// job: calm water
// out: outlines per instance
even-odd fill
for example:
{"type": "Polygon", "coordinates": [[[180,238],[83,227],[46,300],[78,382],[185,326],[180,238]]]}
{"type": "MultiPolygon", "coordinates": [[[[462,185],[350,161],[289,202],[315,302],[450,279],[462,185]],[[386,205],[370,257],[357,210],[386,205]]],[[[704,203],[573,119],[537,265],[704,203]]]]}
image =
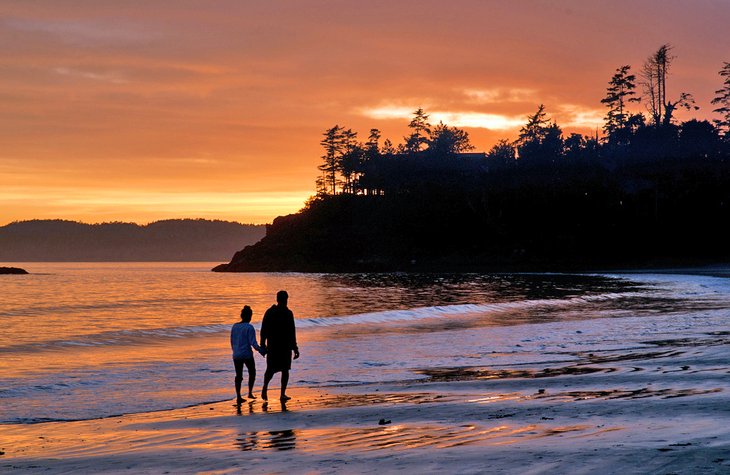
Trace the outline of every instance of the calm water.
{"type": "MultiPolygon", "coordinates": [[[[219,274],[208,271],[214,263],[36,263],[20,265],[33,273],[27,276],[0,276],[0,422],[25,422],[87,418],[178,407],[232,397],[232,376],[228,332],[244,304],[253,306],[255,328],[279,289],[286,289],[296,318],[302,358],[293,365],[293,386],[322,386],[421,378],[417,370],[431,367],[535,365],[585,347],[617,347],[634,344],[658,335],[727,330],[730,313],[730,281],[722,268],[705,275],[651,275],[647,274],[581,275],[534,274],[530,275],[282,274],[219,274]]],[[[257,358],[258,368],[263,369],[265,360],[257,358]]]]}

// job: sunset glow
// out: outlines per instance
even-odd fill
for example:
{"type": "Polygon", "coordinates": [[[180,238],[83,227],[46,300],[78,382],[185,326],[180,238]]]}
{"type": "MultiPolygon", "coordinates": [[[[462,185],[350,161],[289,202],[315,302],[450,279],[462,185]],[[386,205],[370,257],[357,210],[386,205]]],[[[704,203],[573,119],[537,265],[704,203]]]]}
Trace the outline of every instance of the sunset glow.
{"type": "Polygon", "coordinates": [[[501,138],[512,139],[540,102],[565,133],[601,134],[605,109],[600,102],[614,69],[629,63],[637,73],[644,59],[662,43],[672,42],[677,59],[672,66],[669,96],[691,91],[701,110],[677,113],[679,118],[714,118],[710,101],[720,82],[717,72],[726,60],[730,3],[705,0],[694,2],[551,2],[536,0],[509,2],[462,0],[448,6],[436,1],[371,2],[366,5],[350,1],[219,2],[150,0],[142,5],[107,1],[71,2],[7,0],[0,8],[0,109],[0,225],[15,220],[55,217],[93,222],[119,220],[143,222],[172,217],[199,217],[265,223],[282,214],[296,212],[314,191],[322,131],[336,124],[357,130],[364,141],[370,128],[377,128],[396,145],[403,140],[412,111],[423,106],[432,121],[466,129],[477,151],[486,151],[501,138]],[[674,29],[652,28],[648,25],[678,25],[674,29]]]}
{"type": "MultiPolygon", "coordinates": [[[[524,121],[524,117],[511,117],[494,114],[471,112],[454,112],[432,111],[429,114],[429,120],[435,123],[442,122],[454,126],[466,128],[480,128],[490,130],[511,130],[519,127],[524,121]]],[[[412,116],[413,112],[410,107],[386,106],[370,109],[364,109],[362,112],[364,116],[377,120],[398,119],[402,122],[408,122],[412,116]]]]}

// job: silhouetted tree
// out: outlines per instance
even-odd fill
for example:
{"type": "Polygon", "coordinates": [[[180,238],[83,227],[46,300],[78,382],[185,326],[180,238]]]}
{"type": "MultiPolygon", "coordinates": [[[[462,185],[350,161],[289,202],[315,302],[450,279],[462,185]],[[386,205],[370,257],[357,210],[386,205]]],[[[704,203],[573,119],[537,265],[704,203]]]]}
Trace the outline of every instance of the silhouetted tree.
{"type": "Polygon", "coordinates": [[[408,126],[412,131],[410,135],[404,137],[405,142],[404,147],[405,152],[414,154],[423,150],[423,148],[427,146],[429,137],[431,124],[427,121],[429,117],[422,108],[418,108],[414,113],[414,117],[410,122],[408,126]]]}
{"type": "Polygon", "coordinates": [[[552,122],[547,128],[545,136],[542,141],[541,146],[541,150],[543,157],[547,158],[552,161],[556,161],[561,157],[564,144],[562,136],[562,129],[558,126],[556,122],[552,122]]]}
{"type": "Polygon", "coordinates": [[[438,157],[446,157],[473,150],[474,146],[470,142],[468,132],[454,127],[450,127],[441,122],[429,133],[428,148],[429,153],[438,157]]]}
{"type": "Polygon", "coordinates": [[[336,194],[338,181],[336,176],[339,169],[340,161],[345,145],[345,129],[336,124],[335,126],[327,130],[323,134],[324,138],[320,142],[325,152],[321,157],[323,162],[318,168],[323,174],[317,184],[318,188],[318,193],[328,194],[336,194]]]}
{"type": "Polygon", "coordinates": [[[711,104],[720,106],[718,108],[713,110],[713,112],[719,113],[723,118],[714,120],[714,122],[719,129],[723,132],[723,136],[726,140],[730,140],[730,63],[725,61],[723,68],[719,71],[719,75],[724,78],[723,87],[715,91],[716,96],[712,99],[711,104]]]}
{"type": "Polygon", "coordinates": [[[336,194],[338,185],[342,186],[342,192],[353,192],[353,177],[357,171],[362,158],[363,149],[357,141],[357,132],[336,125],[323,133],[324,137],[320,142],[326,153],[322,156],[323,162],[318,168],[323,172],[323,180],[318,182],[318,192],[326,194],[336,194]],[[338,172],[344,177],[344,182],[338,179],[338,172]]]}
{"type": "Polygon", "coordinates": [[[365,145],[366,153],[366,158],[369,160],[374,159],[380,152],[379,146],[379,142],[381,137],[381,133],[379,129],[371,128],[369,134],[368,139],[365,145]]]}
{"type": "Polygon", "coordinates": [[[519,160],[524,160],[530,162],[555,161],[560,155],[563,147],[562,136],[562,131],[558,125],[550,120],[547,116],[544,105],[540,104],[535,114],[528,116],[528,122],[521,128],[516,144],[519,160]]]}
{"type": "Polygon", "coordinates": [[[665,105],[665,115],[663,125],[671,123],[673,116],[673,112],[679,107],[683,108],[687,110],[697,110],[700,108],[695,105],[695,101],[693,95],[689,93],[682,92],[676,102],[670,102],[668,101],[665,105]]]}
{"type": "Polygon", "coordinates": [[[679,131],[680,156],[687,158],[707,158],[712,157],[718,152],[719,144],[719,139],[717,130],[709,121],[692,119],[681,124],[679,131]]]}
{"type": "Polygon", "coordinates": [[[319,197],[327,194],[327,189],[328,181],[323,171],[323,175],[316,178],[315,182],[316,196],[319,197]]]}
{"type": "Polygon", "coordinates": [[[673,47],[668,44],[664,44],[645,61],[642,71],[642,84],[644,88],[644,95],[647,100],[647,108],[650,113],[655,126],[667,125],[671,123],[674,111],[679,107],[689,110],[693,108],[698,109],[695,105],[693,96],[688,93],[682,92],[677,100],[673,102],[667,100],[667,81],[669,69],[675,57],[671,53],[673,47]]]}
{"type": "Polygon", "coordinates": [[[603,128],[607,136],[609,142],[618,143],[625,143],[628,139],[627,125],[631,116],[626,109],[628,102],[637,102],[641,99],[631,96],[635,96],[635,75],[629,73],[631,68],[628,64],[617,69],[609,84],[606,97],[600,101],[608,107],[608,111],[605,119],[605,124],[603,128]]]}
{"type": "Polygon", "coordinates": [[[520,130],[518,142],[522,142],[534,140],[540,140],[544,135],[546,129],[550,123],[550,120],[547,116],[544,104],[540,104],[536,113],[527,117],[528,121],[520,130]]]}
{"type": "Polygon", "coordinates": [[[564,155],[567,160],[579,160],[583,158],[587,146],[587,142],[584,136],[578,133],[571,133],[564,141],[564,155]]]}
{"type": "Polygon", "coordinates": [[[383,144],[382,151],[382,155],[387,156],[392,156],[396,154],[397,150],[390,139],[386,139],[383,144]]]}
{"type": "Polygon", "coordinates": [[[626,131],[629,136],[634,135],[639,128],[646,126],[646,117],[642,113],[638,114],[631,114],[628,118],[626,125],[626,131]]]}
{"type": "Polygon", "coordinates": [[[359,190],[369,194],[377,193],[378,186],[382,184],[382,180],[380,176],[383,167],[382,160],[383,156],[379,145],[379,141],[381,137],[380,129],[372,128],[369,133],[368,139],[364,146],[361,161],[359,165],[358,174],[357,186],[359,190]]]}
{"type": "MultiPolygon", "coordinates": [[[[586,159],[595,159],[599,158],[601,146],[600,142],[596,133],[596,137],[584,137],[583,152],[583,157],[586,159]]],[[[643,119],[643,115],[639,114],[638,117],[643,119]]]]}
{"type": "Polygon", "coordinates": [[[337,158],[336,169],[340,174],[343,179],[341,184],[343,193],[354,193],[354,187],[357,177],[361,170],[361,166],[364,160],[364,156],[365,150],[364,146],[357,141],[357,133],[349,129],[342,129],[341,150],[337,158]]]}
{"type": "Polygon", "coordinates": [[[644,62],[642,73],[642,85],[644,89],[644,94],[647,100],[646,106],[650,113],[655,126],[662,124],[663,112],[665,101],[667,72],[673,58],[670,54],[671,46],[667,44],[663,45],[644,62]]]}
{"type": "Polygon", "coordinates": [[[501,139],[491,148],[487,154],[487,160],[495,165],[499,167],[508,166],[515,163],[516,155],[514,146],[507,139],[501,139]]]}

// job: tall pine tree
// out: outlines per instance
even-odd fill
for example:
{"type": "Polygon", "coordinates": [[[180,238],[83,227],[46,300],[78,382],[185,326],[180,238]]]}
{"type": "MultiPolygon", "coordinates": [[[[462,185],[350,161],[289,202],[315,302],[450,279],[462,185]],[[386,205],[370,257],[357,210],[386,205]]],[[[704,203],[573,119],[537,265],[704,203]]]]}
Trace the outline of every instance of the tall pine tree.
{"type": "Polygon", "coordinates": [[[725,62],[723,68],[720,70],[719,75],[724,78],[723,87],[715,92],[716,96],[711,102],[714,105],[720,106],[718,108],[713,110],[713,112],[719,113],[723,118],[714,120],[715,125],[723,132],[723,136],[726,140],[730,140],[730,63],[725,62]]]}
{"type": "Polygon", "coordinates": [[[337,176],[340,166],[341,157],[345,149],[346,130],[338,125],[336,125],[323,133],[324,138],[320,142],[325,152],[321,157],[323,162],[318,168],[323,174],[321,178],[317,183],[318,187],[318,193],[325,194],[336,194],[338,181],[337,176]]]}
{"type": "Polygon", "coordinates": [[[422,108],[418,108],[413,114],[415,115],[408,126],[412,131],[410,135],[404,137],[405,143],[405,152],[414,154],[420,152],[428,143],[431,125],[428,121],[429,117],[422,108]]]}
{"type": "Polygon", "coordinates": [[[627,126],[629,122],[630,115],[627,109],[628,102],[637,102],[641,99],[633,97],[636,93],[634,90],[636,86],[635,82],[636,78],[634,74],[630,74],[630,65],[625,65],[617,69],[609,83],[606,97],[600,101],[609,109],[606,116],[603,129],[606,134],[609,143],[624,143],[628,140],[627,126]]]}
{"type": "Polygon", "coordinates": [[[547,161],[553,161],[561,155],[563,146],[562,131],[560,127],[548,117],[543,104],[540,104],[537,111],[533,115],[529,115],[527,123],[520,129],[519,137],[515,143],[520,161],[530,162],[535,163],[547,161]]]}

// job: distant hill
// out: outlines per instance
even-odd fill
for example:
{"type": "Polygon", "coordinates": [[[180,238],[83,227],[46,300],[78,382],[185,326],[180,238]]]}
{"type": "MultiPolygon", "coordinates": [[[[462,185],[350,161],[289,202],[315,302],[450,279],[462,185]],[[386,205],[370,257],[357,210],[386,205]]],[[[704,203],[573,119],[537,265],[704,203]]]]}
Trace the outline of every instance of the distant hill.
{"type": "Polygon", "coordinates": [[[63,220],[36,220],[16,222],[0,227],[0,262],[65,261],[218,261],[226,259],[236,250],[256,242],[265,235],[265,225],[247,225],[226,221],[197,219],[159,220],[147,225],[120,222],[97,224],[87,224],[63,220]]]}

